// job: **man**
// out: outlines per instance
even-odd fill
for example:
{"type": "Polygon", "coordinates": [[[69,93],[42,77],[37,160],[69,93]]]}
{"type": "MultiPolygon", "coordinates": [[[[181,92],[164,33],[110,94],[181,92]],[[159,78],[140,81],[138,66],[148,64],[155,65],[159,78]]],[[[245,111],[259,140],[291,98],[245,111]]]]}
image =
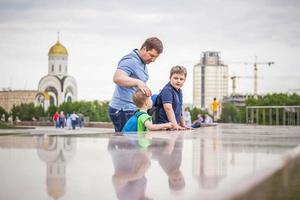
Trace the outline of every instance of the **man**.
{"type": "Polygon", "coordinates": [[[139,89],[148,96],[151,96],[151,90],[147,87],[146,83],[148,79],[148,72],[147,65],[155,61],[158,56],[162,53],[163,49],[163,44],[157,37],[152,37],[147,39],[142,45],[140,49],[134,49],[130,54],[126,55],[119,61],[117,69],[114,74],[113,80],[116,85],[112,99],[109,105],[109,114],[114,126],[116,132],[120,132],[128,119],[133,116],[135,111],[136,111],[136,107],[133,102],[132,97],[133,93],[138,89],[139,89]]]}
{"type": "Polygon", "coordinates": [[[216,98],[214,98],[212,104],[211,103],[213,114],[213,121],[216,121],[217,115],[218,109],[219,111],[219,105],[220,107],[218,100],[217,102],[216,98]]]}
{"type": "Polygon", "coordinates": [[[58,128],[59,128],[59,114],[57,110],[53,116],[53,119],[55,123],[55,127],[58,128]]]}

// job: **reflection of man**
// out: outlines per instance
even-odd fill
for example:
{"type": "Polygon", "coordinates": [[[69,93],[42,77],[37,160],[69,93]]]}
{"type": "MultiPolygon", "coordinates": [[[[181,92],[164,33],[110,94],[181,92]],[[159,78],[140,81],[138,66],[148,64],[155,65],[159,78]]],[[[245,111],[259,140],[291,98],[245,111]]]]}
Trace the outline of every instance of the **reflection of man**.
{"type": "Polygon", "coordinates": [[[182,152],[183,142],[182,137],[176,137],[174,138],[170,137],[172,138],[161,140],[152,139],[152,143],[150,147],[153,157],[157,159],[160,165],[167,175],[168,177],[169,186],[171,190],[180,190],[184,189],[185,185],[185,180],[183,175],[180,169],[182,157],[182,152]],[[172,150],[170,152],[166,151],[166,149],[172,150]],[[169,147],[172,146],[172,148],[169,147]]]}
{"type": "Polygon", "coordinates": [[[111,154],[114,167],[115,170],[112,179],[113,185],[115,189],[118,199],[126,200],[141,199],[147,199],[145,195],[147,180],[145,174],[148,169],[150,165],[149,153],[143,149],[139,148],[137,142],[121,137],[111,137],[108,146],[108,150],[111,154]]]}

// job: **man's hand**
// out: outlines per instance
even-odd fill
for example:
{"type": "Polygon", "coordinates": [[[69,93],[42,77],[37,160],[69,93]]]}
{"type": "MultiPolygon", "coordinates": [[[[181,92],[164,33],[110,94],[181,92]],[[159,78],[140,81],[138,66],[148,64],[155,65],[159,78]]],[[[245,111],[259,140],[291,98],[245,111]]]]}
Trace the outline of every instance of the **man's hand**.
{"type": "Polygon", "coordinates": [[[132,78],[127,75],[123,70],[117,69],[114,75],[113,80],[115,84],[125,87],[137,87],[142,90],[142,92],[148,96],[152,96],[151,91],[146,85],[144,82],[138,79],[132,78]]]}
{"type": "Polygon", "coordinates": [[[152,94],[151,90],[147,87],[145,83],[139,80],[138,81],[137,87],[145,94],[146,94],[146,96],[150,97],[152,94]]]}

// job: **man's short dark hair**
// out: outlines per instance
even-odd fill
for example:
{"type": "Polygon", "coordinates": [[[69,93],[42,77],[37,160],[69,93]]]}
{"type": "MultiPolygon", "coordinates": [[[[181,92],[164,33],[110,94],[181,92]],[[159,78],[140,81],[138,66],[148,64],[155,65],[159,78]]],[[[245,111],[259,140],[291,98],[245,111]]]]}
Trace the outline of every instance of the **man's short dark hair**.
{"type": "Polygon", "coordinates": [[[161,41],[161,40],[156,37],[153,37],[146,39],[144,43],[142,44],[141,49],[145,47],[147,51],[154,49],[160,54],[163,52],[163,45],[161,41]]]}

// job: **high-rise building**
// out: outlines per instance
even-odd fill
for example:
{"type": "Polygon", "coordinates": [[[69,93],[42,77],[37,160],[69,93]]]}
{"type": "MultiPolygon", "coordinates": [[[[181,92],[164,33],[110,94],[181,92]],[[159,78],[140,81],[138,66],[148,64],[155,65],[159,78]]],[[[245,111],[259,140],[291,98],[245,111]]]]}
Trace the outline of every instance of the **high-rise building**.
{"type": "Polygon", "coordinates": [[[223,98],[228,95],[228,66],[223,64],[220,58],[220,52],[208,51],[204,51],[201,56],[200,62],[194,66],[193,77],[193,105],[204,109],[208,109],[208,111],[211,111],[211,104],[215,97],[220,104],[223,98]]]}

